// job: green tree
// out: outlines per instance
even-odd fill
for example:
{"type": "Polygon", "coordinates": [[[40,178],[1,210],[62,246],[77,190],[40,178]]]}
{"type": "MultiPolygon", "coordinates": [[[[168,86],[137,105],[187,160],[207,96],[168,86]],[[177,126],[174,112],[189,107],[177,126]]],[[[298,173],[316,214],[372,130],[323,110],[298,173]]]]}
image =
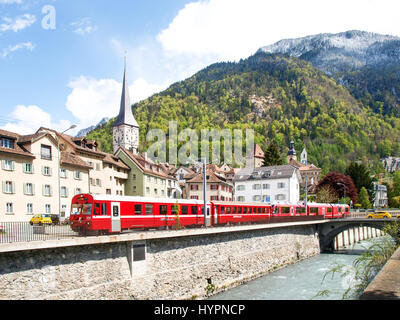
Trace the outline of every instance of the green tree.
{"type": "Polygon", "coordinates": [[[360,205],[361,203],[362,208],[367,209],[371,208],[372,206],[370,202],[368,193],[366,188],[364,187],[362,187],[359,194],[359,200],[358,198],[360,205]]]}
{"type": "Polygon", "coordinates": [[[353,180],[354,184],[357,189],[358,192],[360,192],[362,187],[365,187],[369,194],[370,195],[372,195],[373,187],[372,179],[370,175],[370,173],[367,167],[362,164],[357,164],[359,163],[352,162],[347,168],[345,172],[345,175],[350,176],[353,180]]]}
{"type": "Polygon", "coordinates": [[[278,165],[282,165],[283,163],[282,158],[277,147],[276,146],[273,142],[271,142],[266,150],[263,162],[263,166],[269,166],[278,165]]]}

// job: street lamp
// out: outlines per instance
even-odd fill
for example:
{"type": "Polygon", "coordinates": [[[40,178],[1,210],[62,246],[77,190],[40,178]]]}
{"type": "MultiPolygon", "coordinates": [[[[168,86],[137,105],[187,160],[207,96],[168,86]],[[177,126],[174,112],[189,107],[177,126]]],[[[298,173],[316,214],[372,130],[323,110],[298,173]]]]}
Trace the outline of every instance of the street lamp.
{"type": "MultiPolygon", "coordinates": [[[[59,206],[58,211],[61,217],[61,197],[60,177],[61,163],[60,148],[59,144],[60,140],[59,136],[56,133],[57,141],[58,159],[58,198],[59,206]]],[[[68,129],[64,130],[60,135],[61,135],[68,131],[77,127],[76,125],[71,125],[68,129]]]]}

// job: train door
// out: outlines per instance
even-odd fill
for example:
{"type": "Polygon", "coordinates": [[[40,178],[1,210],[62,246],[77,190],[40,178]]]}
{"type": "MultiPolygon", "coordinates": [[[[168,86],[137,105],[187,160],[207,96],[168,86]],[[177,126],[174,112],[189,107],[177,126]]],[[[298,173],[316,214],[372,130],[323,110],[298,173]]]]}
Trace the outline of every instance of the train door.
{"type": "MultiPolygon", "coordinates": [[[[205,220],[205,226],[207,227],[211,226],[211,209],[209,204],[207,204],[206,209],[206,214],[204,218],[205,220]]],[[[202,214],[204,214],[204,205],[200,208],[202,208],[202,214]]]]}
{"type": "Polygon", "coordinates": [[[326,207],[322,207],[322,214],[325,220],[326,211],[326,207]]]}
{"type": "Polygon", "coordinates": [[[111,205],[111,214],[112,212],[111,221],[111,232],[121,232],[121,222],[120,207],[120,203],[118,202],[112,202],[111,205]]]}

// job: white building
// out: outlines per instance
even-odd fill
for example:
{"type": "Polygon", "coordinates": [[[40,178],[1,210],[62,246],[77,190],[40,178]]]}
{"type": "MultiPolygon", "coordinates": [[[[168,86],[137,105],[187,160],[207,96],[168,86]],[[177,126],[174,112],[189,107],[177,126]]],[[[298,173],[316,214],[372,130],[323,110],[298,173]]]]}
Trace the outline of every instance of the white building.
{"type": "Polygon", "coordinates": [[[235,189],[235,200],[243,202],[284,202],[295,203],[299,201],[300,197],[300,190],[301,176],[298,168],[292,165],[281,165],[279,166],[274,166],[254,168],[244,168],[237,172],[233,180],[235,189]]]}
{"type": "Polygon", "coordinates": [[[374,202],[373,204],[374,208],[380,208],[387,207],[388,205],[387,187],[384,185],[379,184],[374,182],[373,184],[374,188],[374,202]]]}

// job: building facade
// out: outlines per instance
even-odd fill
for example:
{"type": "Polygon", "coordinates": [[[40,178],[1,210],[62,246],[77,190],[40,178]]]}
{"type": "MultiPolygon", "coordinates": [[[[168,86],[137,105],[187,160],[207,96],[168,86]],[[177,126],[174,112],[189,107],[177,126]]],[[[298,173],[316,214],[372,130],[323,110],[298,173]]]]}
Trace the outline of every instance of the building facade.
{"type": "Polygon", "coordinates": [[[289,165],[283,165],[279,166],[274,166],[255,168],[244,168],[237,172],[233,180],[235,189],[235,201],[248,202],[268,202],[275,203],[279,202],[288,203],[297,203],[300,198],[300,190],[301,176],[299,170],[295,166],[289,165]]]}

